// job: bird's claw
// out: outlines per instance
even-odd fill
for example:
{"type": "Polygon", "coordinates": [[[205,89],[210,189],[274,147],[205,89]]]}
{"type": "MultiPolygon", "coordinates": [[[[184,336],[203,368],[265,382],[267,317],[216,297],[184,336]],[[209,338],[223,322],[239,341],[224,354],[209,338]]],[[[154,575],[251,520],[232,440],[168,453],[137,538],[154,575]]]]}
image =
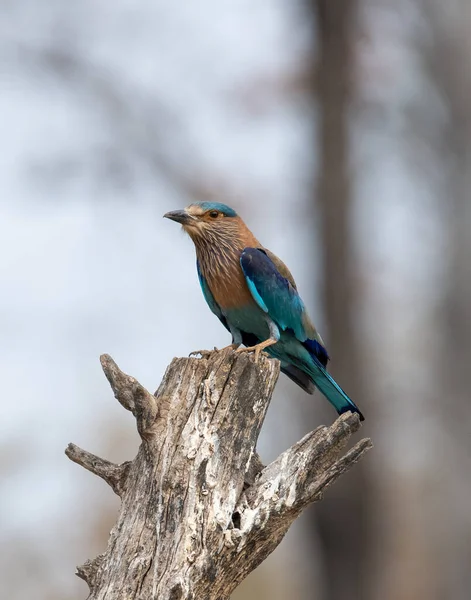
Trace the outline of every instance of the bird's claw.
{"type": "Polygon", "coordinates": [[[240,345],[239,343],[232,343],[220,349],[219,352],[222,352],[230,349],[231,350],[237,351],[240,345]]]}
{"type": "Polygon", "coordinates": [[[216,347],[213,348],[213,350],[199,350],[191,352],[190,351],[189,357],[196,355],[200,355],[203,358],[207,358],[216,352],[222,352],[228,350],[228,349],[235,350],[241,345],[233,343],[220,349],[216,347]]]}
{"type": "Polygon", "coordinates": [[[265,352],[265,348],[274,344],[278,341],[271,338],[256,345],[248,347],[240,348],[236,350],[237,353],[244,352],[254,352],[255,356],[255,364],[258,364],[260,356],[262,353],[269,358],[269,353],[265,352]]]}
{"type": "Polygon", "coordinates": [[[235,353],[249,352],[253,352],[254,354],[254,360],[255,364],[258,364],[260,356],[263,353],[263,355],[268,356],[268,354],[267,353],[262,351],[262,349],[258,347],[247,347],[249,348],[243,347],[245,348],[238,348],[235,353]]]}
{"type": "Polygon", "coordinates": [[[203,358],[207,358],[213,354],[213,353],[218,351],[219,350],[215,347],[214,346],[213,350],[201,350],[193,351],[189,353],[189,357],[200,355],[202,359],[203,358]]]}

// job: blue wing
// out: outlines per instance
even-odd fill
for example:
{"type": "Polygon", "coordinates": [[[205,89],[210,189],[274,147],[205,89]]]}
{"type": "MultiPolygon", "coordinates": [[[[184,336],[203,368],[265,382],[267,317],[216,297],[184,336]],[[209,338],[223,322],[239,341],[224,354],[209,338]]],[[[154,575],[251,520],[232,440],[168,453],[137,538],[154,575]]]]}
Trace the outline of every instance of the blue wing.
{"type": "Polygon", "coordinates": [[[291,330],[296,338],[320,361],[322,365],[326,365],[329,358],[319,335],[310,321],[303,302],[297,291],[290,273],[285,266],[272,254],[268,255],[265,251],[259,248],[245,248],[241,255],[240,261],[250,292],[258,305],[277,325],[283,331],[291,330]]]}
{"type": "MultiPolygon", "coordinates": [[[[282,362],[282,369],[292,380],[312,394],[312,386],[309,381],[317,387],[333,405],[339,414],[348,411],[358,412],[362,421],[363,416],[358,408],[327,372],[326,365],[329,357],[320,337],[308,316],[304,304],[297,291],[293,279],[286,266],[271,253],[259,248],[245,248],[241,255],[240,263],[252,296],[260,308],[293,340],[293,336],[308,352],[309,360],[300,352],[301,348],[282,338],[279,343],[281,347],[278,351],[278,356],[282,362]],[[307,372],[309,380],[301,375],[307,372]]],[[[275,354],[278,344],[266,350],[275,354]]]]}
{"type": "Polygon", "coordinates": [[[245,248],[241,255],[240,261],[250,292],[260,308],[270,316],[282,330],[292,329],[298,341],[304,341],[307,337],[303,324],[304,305],[296,290],[287,278],[283,277],[273,262],[261,249],[253,248],[245,248]]]}

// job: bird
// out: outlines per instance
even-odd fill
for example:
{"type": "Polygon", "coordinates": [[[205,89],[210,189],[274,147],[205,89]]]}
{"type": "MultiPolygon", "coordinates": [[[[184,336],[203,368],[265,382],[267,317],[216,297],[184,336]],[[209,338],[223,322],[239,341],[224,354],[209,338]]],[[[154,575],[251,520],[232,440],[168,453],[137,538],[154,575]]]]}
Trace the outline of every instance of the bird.
{"type": "Polygon", "coordinates": [[[197,274],[204,297],[210,309],[232,335],[232,343],[228,346],[237,352],[254,352],[257,363],[261,352],[279,360],[281,371],[309,394],[313,394],[316,388],[320,391],[340,414],[350,411],[359,415],[360,420],[364,420],[361,411],[326,370],[329,356],[322,338],[313,324],[299,293],[294,279],[286,265],[273,253],[260,243],[234,209],[220,202],[201,201],[192,203],[184,209],[168,212],[163,216],[182,225],[184,231],[189,235],[195,246],[197,274]]]}

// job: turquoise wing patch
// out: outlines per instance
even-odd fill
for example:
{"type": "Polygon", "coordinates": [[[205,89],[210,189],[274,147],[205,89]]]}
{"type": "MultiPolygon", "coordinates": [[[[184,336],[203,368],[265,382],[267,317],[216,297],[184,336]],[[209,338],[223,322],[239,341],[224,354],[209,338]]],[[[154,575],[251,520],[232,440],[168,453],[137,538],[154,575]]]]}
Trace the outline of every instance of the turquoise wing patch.
{"type": "Polygon", "coordinates": [[[281,274],[274,263],[263,250],[256,248],[245,248],[241,255],[240,262],[249,289],[256,303],[282,330],[291,329],[299,341],[304,342],[307,338],[303,320],[305,310],[304,305],[295,288],[286,277],[281,274]]]}

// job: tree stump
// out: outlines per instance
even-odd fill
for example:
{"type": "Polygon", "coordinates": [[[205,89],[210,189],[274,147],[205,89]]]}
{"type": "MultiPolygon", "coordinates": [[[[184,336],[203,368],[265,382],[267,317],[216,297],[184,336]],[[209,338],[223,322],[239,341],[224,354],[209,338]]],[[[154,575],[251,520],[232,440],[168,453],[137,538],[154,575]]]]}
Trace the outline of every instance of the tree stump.
{"type": "Polygon", "coordinates": [[[256,444],[279,372],[279,362],[262,356],[257,365],[251,354],[222,351],[212,353],[206,358],[177,358],[172,361],[157,392],[153,396],[132,377],[123,373],[108,355],[101,356],[101,364],[118,401],[134,415],[142,442],[135,460],[118,466],[70,444],[65,452],[70,459],[104,479],[121,498],[121,508],[117,523],[112,530],[106,552],[77,568],[77,575],[88,583],[91,600],[226,600],[241,581],[277,547],[291,524],[306,506],[321,499],[323,490],[357,461],[372,445],[370,439],[363,439],[343,456],[342,451],[350,437],[360,426],[358,415],[345,413],[329,427],[321,426],[284,452],[265,468],[256,453],[256,444]]]}

